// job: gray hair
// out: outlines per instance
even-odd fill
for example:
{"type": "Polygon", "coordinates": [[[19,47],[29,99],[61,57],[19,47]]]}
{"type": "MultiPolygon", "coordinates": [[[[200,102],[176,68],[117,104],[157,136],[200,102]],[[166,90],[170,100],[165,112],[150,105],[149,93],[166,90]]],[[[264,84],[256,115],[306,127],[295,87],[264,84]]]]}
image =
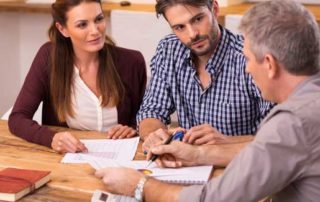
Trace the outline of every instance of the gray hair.
{"type": "Polygon", "coordinates": [[[264,55],[268,53],[273,55],[277,61],[281,63],[288,72],[295,75],[313,75],[319,72],[320,52],[320,32],[319,27],[314,17],[306,8],[296,1],[284,0],[272,0],[270,1],[261,3],[256,5],[247,12],[244,16],[239,27],[243,34],[249,39],[251,46],[251,50],[254,54],[258,62],[262,62],[264,55]]]}
{"type": "Polygon", "coordinates": [[[156,4],[155,8],[157,16],[162,15],[165,17],[164,12],[165,14],[166,9],[175,5],[180,4],[187,5],[195,7],[200,7],[204,6],[208,7],[209,10],[211,10],[213,2],[213,0],[156,0],[156,4]]]}

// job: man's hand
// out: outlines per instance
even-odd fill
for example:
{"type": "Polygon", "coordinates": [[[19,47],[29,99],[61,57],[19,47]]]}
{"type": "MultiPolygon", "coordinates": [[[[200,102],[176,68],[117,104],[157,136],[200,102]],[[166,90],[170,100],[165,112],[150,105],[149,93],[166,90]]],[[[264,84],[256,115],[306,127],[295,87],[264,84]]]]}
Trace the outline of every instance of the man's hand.
{"type": "Polygon", "coordinates": [[[215,128],[208,124],[203,124],[201,125],[195,126],[193,127],[189,130],[187,132],[184,136],[183,141],[184,142],[191,144],[197,145],[208,144],[220,144],[229,143],[228,137],[222,134],[215,128]]]}
{"type": "Polygon", "coordinates": [[[141,177],[143,177],[143,174],[133,169],[127,168],[106,168],[96,171],[95,176],[102,179],[103,182],[106,186],[106,190],[112,193],[130,196],[134,196],[134,191],[141,177]]]}
{"type": "Polygon", "coordinates": [[[160,155],[156,162],[159,166],[164,167],[175,167],[188,166],[192,166],[199,165],[198,160],[201,154],[200,153],[200,147],[184,143],[178,141],[174,141],[167,145],[162,145],[156,146],[151,148],[151,150],[148,154],[147,159],[151,159],[152,154],[160,155]]]}
{"type": "Polygon", "coordinates": [[[161,128],[149,134],[146,138],[142,146],[143,151],[149,151],[150,148],[154,146],[162,144],[167,140],[170,135],[168,131],[161,128]]]}
{"type": "Polygon", "coordinates": [[[78,152],[88,152],[88,150],[82,142],[75,137],[69,132],[59,132],[54,135],[51,145],[52,149],[60,153],[64,153],[69,152],[73,153],[78,152]]]}
{"type": "Polygon", "coordinates": [[[136,135],[136,130],[130,127],[125,125],[117,124],[117,125],[113,127],[109,130],[107,132],[107,138],[112,139],[117,139],[130,138],[136,135]]]}

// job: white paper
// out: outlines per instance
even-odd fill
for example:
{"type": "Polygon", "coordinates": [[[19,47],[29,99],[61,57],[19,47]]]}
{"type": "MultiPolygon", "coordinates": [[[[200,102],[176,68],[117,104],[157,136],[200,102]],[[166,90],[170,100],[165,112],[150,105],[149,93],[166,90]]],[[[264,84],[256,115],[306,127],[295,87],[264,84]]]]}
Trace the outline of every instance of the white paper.
{"type": "Polygon", "coordinates": [[[84,143],[88,150],[88,153],[67,153],[61,161],[63,163],[87,163],[86,157],[98,157],[102,159],[110,159],[120,161],[129,161],[133,159],[135,155],[139,141],[139,137],[134,137],[136,138],[124,139],[112,140],[108,139],[100,140],[102,139],[88,140],[79,140],[84,143]]]}

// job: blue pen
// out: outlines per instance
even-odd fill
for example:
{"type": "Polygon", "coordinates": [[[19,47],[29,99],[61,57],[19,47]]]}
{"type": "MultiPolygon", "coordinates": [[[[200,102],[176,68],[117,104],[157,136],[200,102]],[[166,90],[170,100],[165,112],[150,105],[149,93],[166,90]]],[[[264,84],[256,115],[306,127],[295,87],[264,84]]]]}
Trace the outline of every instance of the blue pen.
{"type": "MultiPolygon", "coordinates": [[[[164,143],[164,145],[170,144],[171,141],[177,140],[182,141],[183,135],[184,137],[184,132],[180,131],[178,131],[176,132],[167,139],[164,143]]],[[[148,166],[147,164],[146,168],[150,166],[149,165],[157,159],[159,155],[152,155],[152,156],[149,161],[148,166]]]]}
{"type": "MultiPolygon", "coordinates": [[[[184,132],[182,131],[179,131],[175,132],[172,136],[172,140],[171,139],[170,142],[168,142],[168,144],[172,141],[173,140],[177,140],[182,141],[182,140],[184,136],[184,132]]],[[[144,155],[147,155],[148,152],[146,151],[144,151],[144,155]]],[[[165,145],[167,141],[169,141],[169,139],[171,138],[167,139],[165,143],[164,143],[165,145]]]]}

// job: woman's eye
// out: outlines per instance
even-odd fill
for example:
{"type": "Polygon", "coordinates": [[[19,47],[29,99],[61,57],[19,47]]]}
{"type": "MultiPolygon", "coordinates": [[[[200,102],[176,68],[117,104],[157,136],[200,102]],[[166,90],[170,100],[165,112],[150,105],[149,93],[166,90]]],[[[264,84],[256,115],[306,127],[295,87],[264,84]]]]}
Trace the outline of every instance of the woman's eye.
{"type": "Polygon", "coordinates": [[[102,22],[104,20],[104,16],[100,16],[96,18],[96,22],[102,22]]]}
{"type": "Polygon", "coordinates": [[[85,28],[87,25],[87,23],[83,22],[81,23],[80,23],[76,26],[80,28],[85,28]]]}

